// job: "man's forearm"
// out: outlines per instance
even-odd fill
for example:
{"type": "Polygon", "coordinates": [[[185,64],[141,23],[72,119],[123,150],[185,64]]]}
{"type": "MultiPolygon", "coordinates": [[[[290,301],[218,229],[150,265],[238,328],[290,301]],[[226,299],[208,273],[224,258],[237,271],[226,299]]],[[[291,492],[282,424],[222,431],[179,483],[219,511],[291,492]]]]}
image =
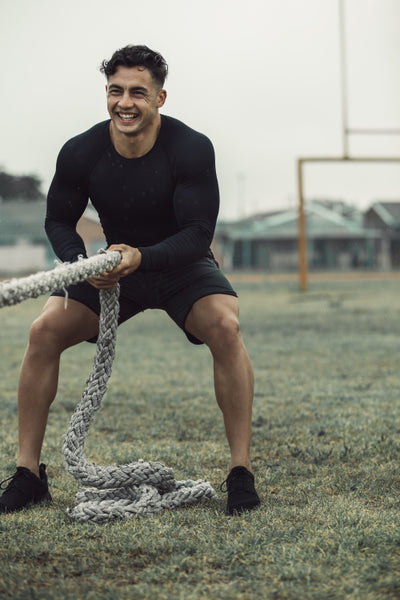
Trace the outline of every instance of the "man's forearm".
{"type": "Polygon", "coordinates": [[[76,260],[79,255],[87,256],[85,245],[83,240],[73,227],[67,224],[46,217],[45,224],[45,230],[49,240],[57,257],[64,262],[72,262],[76,260]]]}

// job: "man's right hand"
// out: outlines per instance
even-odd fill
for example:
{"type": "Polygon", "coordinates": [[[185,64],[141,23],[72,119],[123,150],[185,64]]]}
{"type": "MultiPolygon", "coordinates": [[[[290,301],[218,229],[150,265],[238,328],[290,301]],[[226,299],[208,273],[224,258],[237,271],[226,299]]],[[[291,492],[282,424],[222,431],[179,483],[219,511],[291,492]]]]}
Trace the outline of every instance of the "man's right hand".
{"type": "Polygon", "coordinates": [[[107,249],[111,251],[119,251],[121,254],[121,261],[112,271],[103,273],[98,276],[90,278],[86,281],[98,289],[107,289],[111,288],[118,283],[119,279],[135,271],[140,266],[141,260],[141,254],[138,249],[124,244],[113,244],[107,249]]]}

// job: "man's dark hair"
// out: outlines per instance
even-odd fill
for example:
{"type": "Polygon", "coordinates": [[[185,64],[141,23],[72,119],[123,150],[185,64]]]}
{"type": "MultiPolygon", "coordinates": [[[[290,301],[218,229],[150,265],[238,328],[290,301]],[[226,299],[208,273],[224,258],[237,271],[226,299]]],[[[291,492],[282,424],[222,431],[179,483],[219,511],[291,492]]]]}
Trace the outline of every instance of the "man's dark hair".
{"type": "Polygon", "coordinates": [[[114,52],[110,60],[103,60],[100,67],[100,71],[108,78],[116,72],[117,68],[121,66],[126,67],[133,67],[138,66],[147,68],[150,72],[154,81],[163,87],[168,71],[168,66],[161,54],[150,49],[144,45],[129,45],[114,52]]]}

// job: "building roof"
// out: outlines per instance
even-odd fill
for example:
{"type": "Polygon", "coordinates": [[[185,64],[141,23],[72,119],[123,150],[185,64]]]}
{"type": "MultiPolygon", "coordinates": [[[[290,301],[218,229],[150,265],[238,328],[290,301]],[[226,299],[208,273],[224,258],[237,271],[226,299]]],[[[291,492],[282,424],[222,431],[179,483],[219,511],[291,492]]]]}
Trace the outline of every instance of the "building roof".
{"type": "MultiPolygon", "coordinates": [[[[294,209],[283,210],[283,211],[260,215],[234,223],[220,223],[217,227],[217,234],[224,235],[232,240],[243,239],[292,239],[298,237],[298,211],[294,209]]],[[[312,202],[305,207],[307,238],[320,238],[349,239],[371,237],[376,237],[376,233],[363,227],[361,216],[356,212],[350,216],[345,215],[334,207],[329,207],[322,203],[312,202]]]]}
{"type": "Polygon", "coordinates": [[[387,226],[392,228],[396,228],[400,227],[400,202],[386,201],[382,201],[373,203],[367,213],[375,213],[383,223],[387,226]]]}

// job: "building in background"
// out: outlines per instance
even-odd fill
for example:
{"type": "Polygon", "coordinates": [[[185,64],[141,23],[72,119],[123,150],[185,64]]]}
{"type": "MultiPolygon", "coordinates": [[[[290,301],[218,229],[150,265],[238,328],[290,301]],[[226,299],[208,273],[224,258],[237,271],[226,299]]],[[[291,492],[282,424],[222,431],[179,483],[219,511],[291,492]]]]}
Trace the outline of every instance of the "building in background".
{"type": "Polygon", "coordinates": [[[400,268],[400,202],[389,202],[381,201],[373,204],[366,212],[364,216],[364,224],[367,229],[378,232],[381,246],[380,251],[381,256],[384,263],[383,267],[388,269],[393,268],[397,269],[400,268]]]}
{"type": "MultiPolygon", "coordinates": [[[[5,276],[27,274],[42,270],[54,268],[56,257],[46,236],[44,228],[46,205],[45,201],[27,201],[13,200],[5,202],[0,202],[0,274],[5,276]]],[[[96,254],[99,248],[105,247],[105,238],[96,211],[89,206],[78,223],[77,230],[85,242],[89,256],[96,254]]]]}
{"type": "MultiPolygon", "coordinates": [[[[345,203],[326,200],[310,202],[306,205],[307,256],[309,270],[344,270],[363,269],[388,270],[400,268],[400,202],[376,202],[364,213],[345,203]]],[[[213,250],[220,263],[227,271],[237,269],[258,270],[270,272],[292,272],[298,270],[298,215],[296,209],[287,209],[260,214],[233,222],[218,222],[213,243],[213,250]]],[[[0,274],[4,276],[25,274],[53,268],[56,258],[44,232],[45,202],[15,201],[0,202],[0,274]]],[[[84,241],[90,257],[107,244],[96,212],[90,204],[76,227],[84,241]]]]}
{"type": "MultiPolygon", "coordinates": [[[[384,270],[399,267],[397,241],[400,237],[396,231],[394,222],[387,224],[387,229],[367,217],[372,208],[365,214],[344,202],[326,201],[308,202],[305,209],[308,267],[312,270],[327,270],[375,269],[384,270]],[[389,245],[386,241],[388,237],[392,240],[389,245]]],[[[226,269],[255,269],[276,272],[294,271],[298,269],[298,214],[296,209],[289,209],[260,214],[235,222],[222,222],[218,224],[215,235],[214,246],[220,261],[226,269]]],[[[393,203],[392,210],[395,206],[400,214],[400,203],[393,203]]]]}
{"type": "Polygon", "coordinates": [[[30,273],[47,268],[49,255],[49,249],[45,238],[43,226],[46,206],[44,201],[33,201],[12,200],[0,202],[0,274],[9,274],[30,273]]]}

